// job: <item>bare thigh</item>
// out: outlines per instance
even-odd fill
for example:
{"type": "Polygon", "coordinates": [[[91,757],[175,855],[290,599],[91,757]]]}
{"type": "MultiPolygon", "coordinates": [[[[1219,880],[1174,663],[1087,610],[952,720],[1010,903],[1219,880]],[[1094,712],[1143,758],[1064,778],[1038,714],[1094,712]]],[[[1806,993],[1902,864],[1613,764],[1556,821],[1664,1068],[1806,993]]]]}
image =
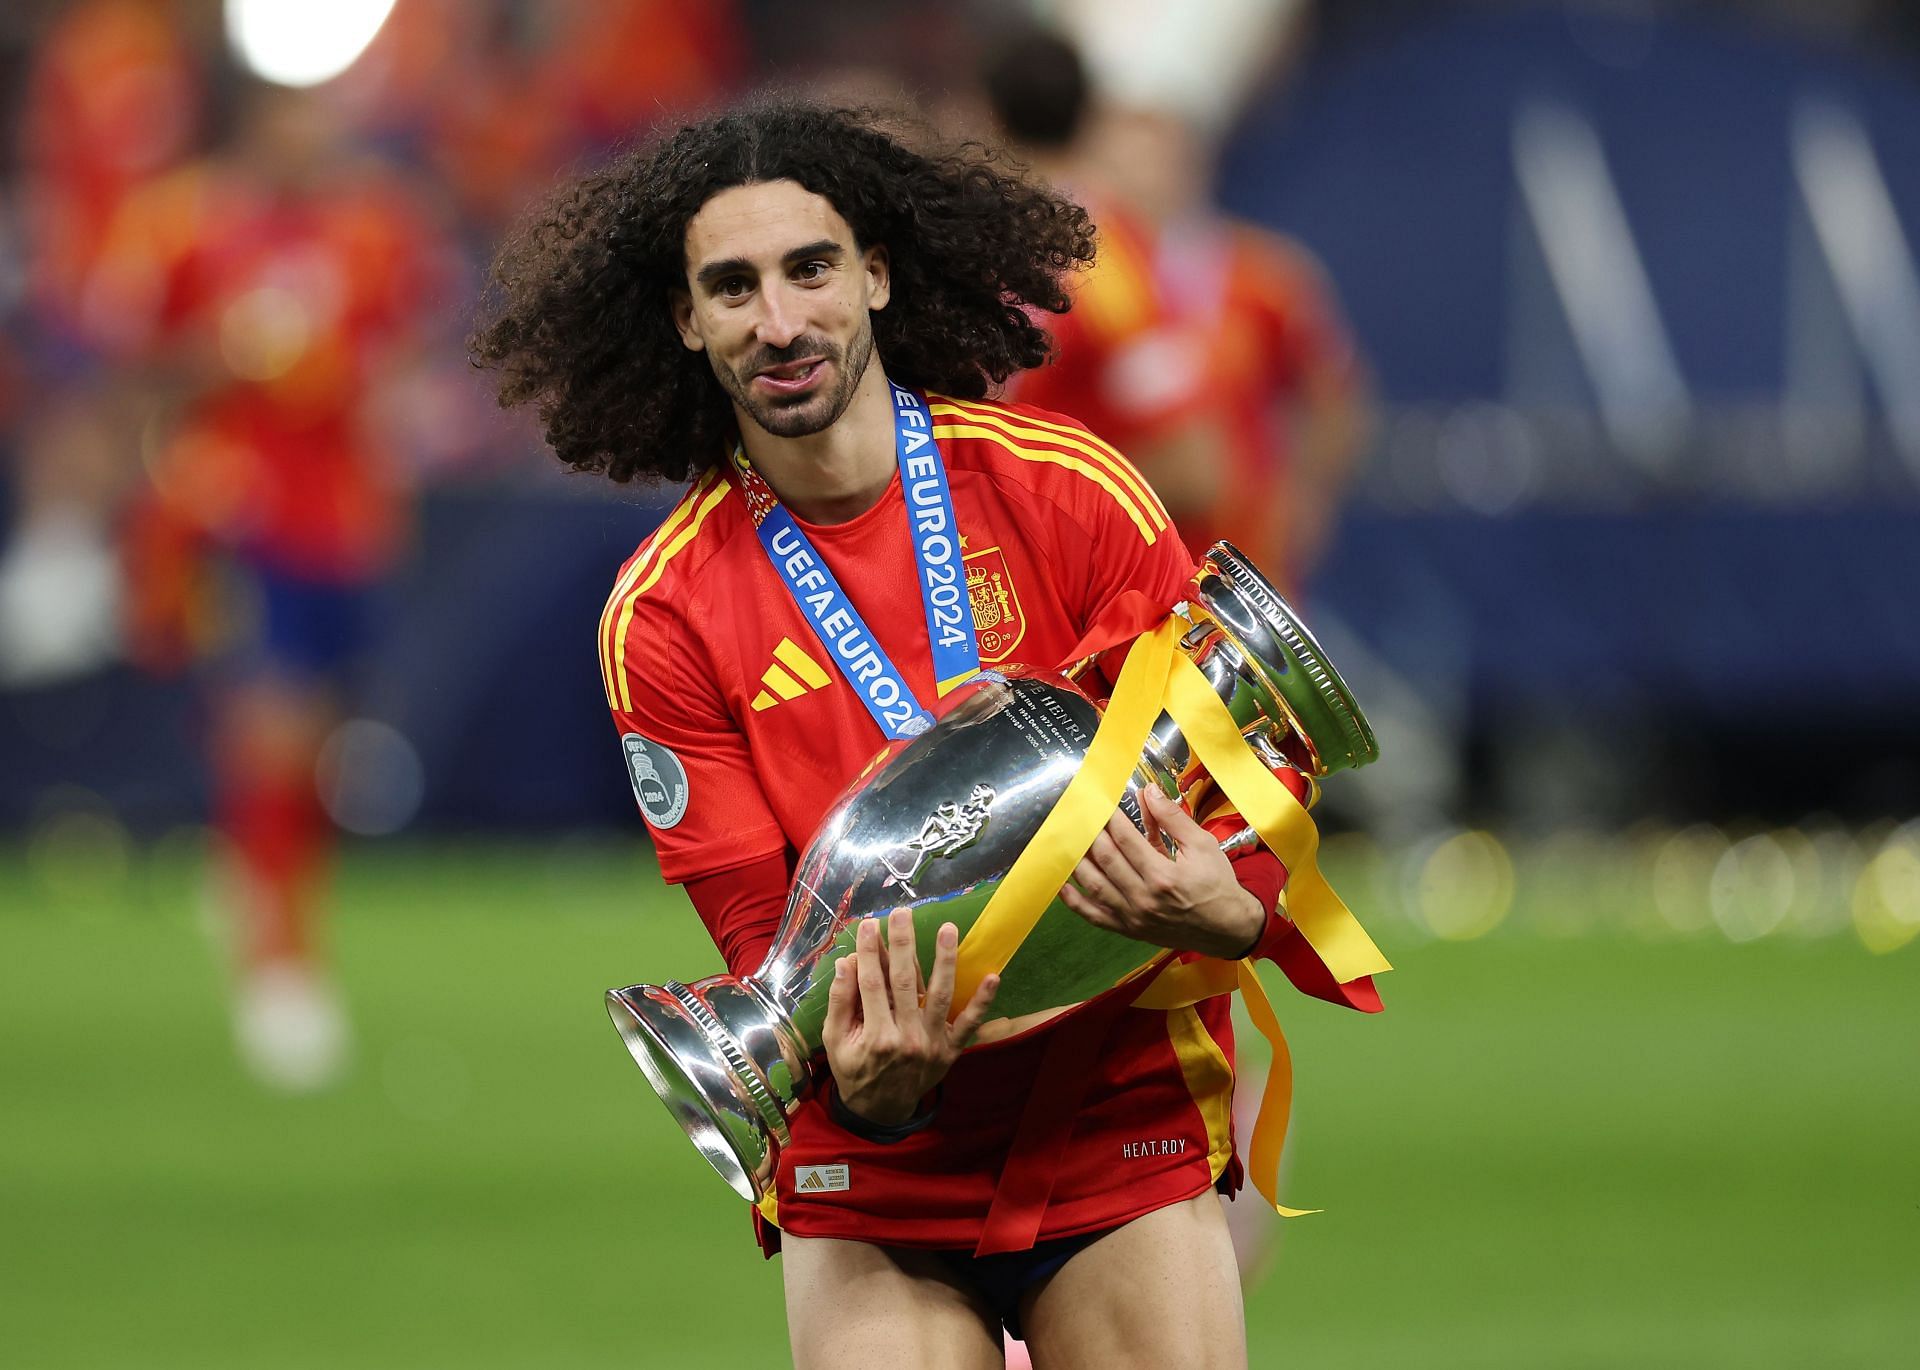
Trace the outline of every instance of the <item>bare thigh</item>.
{"type": "Polygon", "coordinates": [[[982,1300],[957,1280],[939,1258],[928,1253],[844,1240],[783,1236],[781,1256],[789,1333],[796,1370],[896,1370],[905,1365],[933,1370],[997,1370],[1004,1365],[1000,1325],[982,1300]]]}
{"type": "Polygon", "coordinates": [[[1036,1370],[1114,1370],[1118,1367],[1151,1367],[1155,1370],[1243,1370],[1247,1363],[1241,1287],[1230,1234],[1217,1195],[1211,1190],[1183,1202],[1155,1211],[1110,1232],[1078,1253],[1022,1303],[1022,1322],[1036,1370]]]}

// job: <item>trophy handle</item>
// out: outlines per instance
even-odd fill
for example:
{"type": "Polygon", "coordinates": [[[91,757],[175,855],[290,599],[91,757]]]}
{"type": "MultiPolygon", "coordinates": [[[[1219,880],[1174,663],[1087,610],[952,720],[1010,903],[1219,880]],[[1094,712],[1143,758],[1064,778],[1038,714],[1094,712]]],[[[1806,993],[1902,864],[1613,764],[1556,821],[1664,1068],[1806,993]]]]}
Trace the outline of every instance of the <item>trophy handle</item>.
{"type": "Polygon", "coordinates": [[[1260,844],[1261,840],[1258,833],[1250,824],[1243,827],[1222,841],[1221,849],[1230,859],[1252,850],[1260,844]]]}
{"type": "MultiPolygon", "coordinates": [[[[1318,641],[1267,578],[1229,542],[1215,543],[1199,563],[1188,597],[1171,610],[1188,625],[1177,647],[1198,665],[1238,725],[1246,733],[1263,724],[1282,729],[1298,740],[1304,753],[1304,770],[1313,777],[1371,764],[1379,749],[1366,717],[1318,641]]],[[[1172,720],[1163,714],[1150,739],[1168,769],[1181,778],[1183,793],[1189,780],[1187,751],[1172,720]]],[[[1078,682],[1115,648],[1074,661],[1061,673],[1078,682]]]]}

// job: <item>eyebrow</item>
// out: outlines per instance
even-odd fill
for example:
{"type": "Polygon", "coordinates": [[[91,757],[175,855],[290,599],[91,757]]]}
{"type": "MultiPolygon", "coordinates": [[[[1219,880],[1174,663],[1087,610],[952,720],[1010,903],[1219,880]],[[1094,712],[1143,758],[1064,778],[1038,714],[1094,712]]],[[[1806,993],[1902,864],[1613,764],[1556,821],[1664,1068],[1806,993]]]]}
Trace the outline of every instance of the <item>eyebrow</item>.
{"type": "MultiPolygon", "coordinates": [[[[709,263],[701,267],[694,277],[696,283],[704,287],[727,276],[738,274],[752,275],[753,265],[744,257],[734,257],[709,263]]],[[[802,260],[817,258],[826,258],[837,262],[845,256],[841,245],[833,239],[821,239],[788,251],[783,258],[783,264],[790,265],[802,260]]]]}

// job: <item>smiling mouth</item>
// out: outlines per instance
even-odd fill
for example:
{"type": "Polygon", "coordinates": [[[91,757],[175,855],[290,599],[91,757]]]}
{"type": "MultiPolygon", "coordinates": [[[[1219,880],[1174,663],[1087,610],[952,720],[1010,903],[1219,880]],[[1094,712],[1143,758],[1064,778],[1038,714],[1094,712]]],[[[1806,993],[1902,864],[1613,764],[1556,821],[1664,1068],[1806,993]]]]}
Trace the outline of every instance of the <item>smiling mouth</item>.
{"type": "Polygon", "coordinates": [[[825,357],[817,356],[768,368],[756,373],[755,380],[778,392],[790,392],[805,388],[815,378],[826,361],[825,357]]]}

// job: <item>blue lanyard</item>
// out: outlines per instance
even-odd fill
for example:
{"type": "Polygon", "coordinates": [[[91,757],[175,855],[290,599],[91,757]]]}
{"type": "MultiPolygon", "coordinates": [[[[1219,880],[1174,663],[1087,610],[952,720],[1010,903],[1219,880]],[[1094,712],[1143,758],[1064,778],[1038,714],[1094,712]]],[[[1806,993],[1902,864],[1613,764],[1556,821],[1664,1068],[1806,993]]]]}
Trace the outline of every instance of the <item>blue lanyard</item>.
{"type": "MultiPolygon", "coordinates": [[[[830,656],[885,735],[891,739],[910,738],[924,731],[933,721],[797,523],[737,445],[733,455],[764,552],[830,656]]],[[[896,412],[896,453],[909,519],[939,698],[979,671],[979,659],[950,490],[923,396],[888,382],[896,412]]]]}

